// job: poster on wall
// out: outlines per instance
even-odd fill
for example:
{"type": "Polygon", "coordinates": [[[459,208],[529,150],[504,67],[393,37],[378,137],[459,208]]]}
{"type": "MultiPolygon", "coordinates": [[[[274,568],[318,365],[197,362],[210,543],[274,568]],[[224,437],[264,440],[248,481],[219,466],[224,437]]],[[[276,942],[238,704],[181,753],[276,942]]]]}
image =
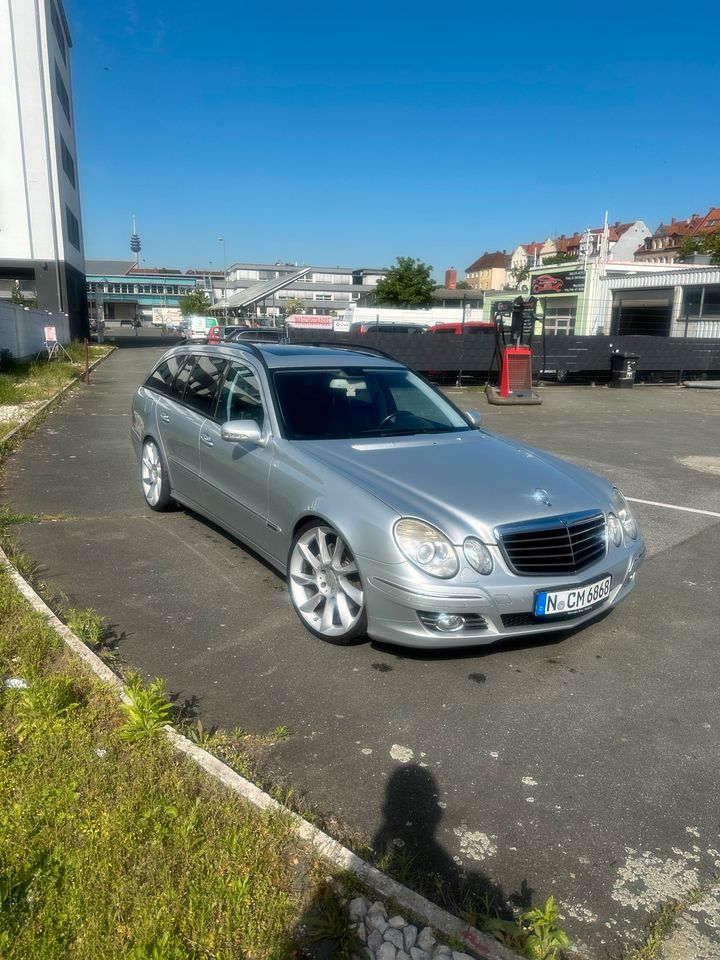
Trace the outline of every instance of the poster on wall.
{"type": "Polygon", "coordinates": [[[536,296],[540,295],[544,296],[552,294],[580,293],[584,291],[585,285],[585,270],[578,270],[564,273],[545,273],[531,277],[531,293],[536,296]]]}

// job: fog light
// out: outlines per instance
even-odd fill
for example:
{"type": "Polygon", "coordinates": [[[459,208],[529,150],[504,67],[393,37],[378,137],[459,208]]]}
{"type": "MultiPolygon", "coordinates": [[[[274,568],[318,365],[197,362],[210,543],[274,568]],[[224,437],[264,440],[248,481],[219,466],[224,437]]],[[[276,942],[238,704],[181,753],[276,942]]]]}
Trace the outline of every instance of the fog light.
{"type": "Polygon", "coordinates": [[[435,623],[438,630],[444,632],[454,632],[462,629],[465,623],[464,617],[455,614],[441,613],[437,615],[435,623]]]}

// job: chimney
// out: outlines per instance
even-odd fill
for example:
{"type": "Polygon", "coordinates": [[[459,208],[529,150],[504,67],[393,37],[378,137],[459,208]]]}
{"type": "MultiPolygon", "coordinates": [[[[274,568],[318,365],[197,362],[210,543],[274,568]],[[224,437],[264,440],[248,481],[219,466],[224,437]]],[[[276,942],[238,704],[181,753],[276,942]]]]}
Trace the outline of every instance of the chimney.
{"type": "Polygon", "coordinates": [[[445,271],[445,289],[455,289],[457,282],[457,272],[455,268],[450,268],[445,271]]]}

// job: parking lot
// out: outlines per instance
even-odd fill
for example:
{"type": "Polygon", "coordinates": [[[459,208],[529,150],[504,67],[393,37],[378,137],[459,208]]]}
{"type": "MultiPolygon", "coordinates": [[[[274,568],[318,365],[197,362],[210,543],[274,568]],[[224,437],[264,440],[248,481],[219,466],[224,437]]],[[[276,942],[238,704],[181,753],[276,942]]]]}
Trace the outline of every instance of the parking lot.
{"type": "MultiPolygon", "coordinates": [[[[720,868],[720,655],[720,392],[642,385],[631,391],[584,387],[542,387],[542,407],[490,407],[478,388],[448,389],[458,406],[480,408],[486,428],[552,451],[613,479],[631,501],[649,546],[636,592],[612,614],[582,630],[536,640],[454,652],[416,652],[367,643],[346,648],[327,646],[303,631],[290,608],[283,580],[224,533],[186,510],[154,515],[144,505],[129,441],[130,397],[162,348],[145,337],[134,338],[95,371],[90,387],[77,389],[10,460],[5,469],[3,498],[18,512],[64,517],[17,527],[24,549],[42,562],[43,576],[64,591],[73,606],[92,606],[114,626],[120,658],[151,676],[164,676],[172,692],[191,704],[203,723],[263,732],[284,724],[291,736],[272,750],[269,773],[299,789],[314,809],[362,841],[398,852],[414,872],[468,877],[476,888],[523,903],[557,897],[566,929],[581,956],[609,958],[640,938],[650,913],[659,905],[710,879],[720,868]]],[[[681,935],[699,937],[685,957],[720,957],[710,904],[681,935]]]]}

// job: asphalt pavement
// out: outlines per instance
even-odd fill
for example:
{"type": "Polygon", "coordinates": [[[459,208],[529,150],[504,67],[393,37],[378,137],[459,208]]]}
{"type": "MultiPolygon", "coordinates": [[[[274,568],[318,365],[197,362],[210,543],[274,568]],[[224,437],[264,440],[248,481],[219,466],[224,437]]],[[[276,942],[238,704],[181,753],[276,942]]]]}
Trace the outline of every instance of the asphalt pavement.
{"type": "MultiPolygon", "coordinates": [[[[720,515],[720,471],[720,392],[643,386],[630,391],[583,387],[544,387],[541,407],[493,408],[475,388],[448,391],[456,403],[481,409],[488,428],[543,447],[612,477],[629,497],[668,505],[633,504],[650,549],[635,593],[611,615],[577,632],[462,652],[418,653],[369,642],[343,649],[324,644],[304,631],[291,610],[282,578],[231,538],[189,511],[154,514],[144,506],[129,437],[131,395],[163,348],[147,333],[117,337],[121,347],[45,421],[5,465],[3,499],[19,512],[63,517],[16,527],[21,543],[74,606],[92,606],[106,618],[119,638],[117,654],[149,676],[163,676],[208,728],[214,724],[262,733],[283,724],[291,736],[273,749],[268,765],[275,777],[296,785],[312,807],[365,841],[412,857],[412,870],[468,877],[477,887],[522,902],[543,900],[552,893],[560,903],[567,930],[581,955],[605,959],[639,938],[653,908],[716,874],[720,863],[720,627],[720,515]]],[[[693,930],[710,942],[712,919],[698,912],[693,930]]],[[[706,948],[687,957],[720,956],[706,948]]]]}

